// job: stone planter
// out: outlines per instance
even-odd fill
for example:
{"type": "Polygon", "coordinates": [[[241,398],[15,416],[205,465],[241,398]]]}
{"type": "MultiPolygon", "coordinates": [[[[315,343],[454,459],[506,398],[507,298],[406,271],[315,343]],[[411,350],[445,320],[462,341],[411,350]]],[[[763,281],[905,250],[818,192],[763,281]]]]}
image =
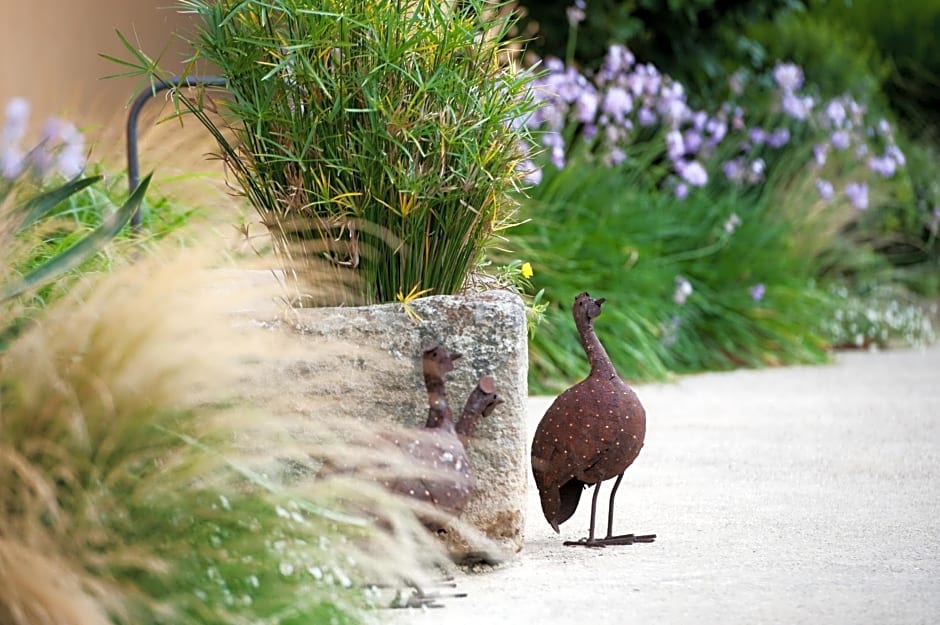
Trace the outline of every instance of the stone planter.
{"type": "MultiPolygon", "coordinates": [[[[492,375],[503,403],[489,417],[482,419],[474,436],[468,441],[467,450],[477,476],[477,488],[460,518],[482,532],[508,555],[522,549],[528,464],[526,454],[527,334],[524,304],[518,296],[504,291],[491,291],[471,296],[432,296],[413,301],[410,305],[419,320],[407,314],[401,304],[349,307],[278,310],[270,308],[239,311],[239,316],[289,334],[291,342],[299,348],[278,363],[276,372],[262,366],[258,371],[259,379],[247,381],[248,386],[257,386],[265,397],[277,397],[278,410],[299,415],[328,414],[350,419],[391,420],[412,427],[422,427],[427,416],[427,397],[422,376],[421,353],[435,342],[463,355],[447,378],[447,392],[456,414],[481,375],[492,375]]],[[[440,536],[457,561],[471,561],[480,557],[466,538],[452,531],[440,536]]],[[[271,279],[255,273],[248,281],[271,279]]]]}

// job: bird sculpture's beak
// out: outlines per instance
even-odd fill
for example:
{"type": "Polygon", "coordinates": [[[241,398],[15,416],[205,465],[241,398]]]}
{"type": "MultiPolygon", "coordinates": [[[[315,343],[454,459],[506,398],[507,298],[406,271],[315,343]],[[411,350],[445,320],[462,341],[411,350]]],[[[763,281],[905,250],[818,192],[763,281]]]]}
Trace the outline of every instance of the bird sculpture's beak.
{"type": "Polygon", "coordinates": [[[462,354],[461,353],[453,352],[454,353],[450,353],[450,357],[451,361],[453,361],[461,358],[462,354]]]}
{"type": "Polygon", "coordinates": [[[599,298],[594,300],[597,305],[599,306],[606,302],[606,298],[599,298]]]}

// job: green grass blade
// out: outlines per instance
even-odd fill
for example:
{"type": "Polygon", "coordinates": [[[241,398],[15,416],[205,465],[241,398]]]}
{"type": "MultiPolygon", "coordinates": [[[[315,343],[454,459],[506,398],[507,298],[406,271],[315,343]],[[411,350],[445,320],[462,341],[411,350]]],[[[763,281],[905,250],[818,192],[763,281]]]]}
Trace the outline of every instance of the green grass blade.
{"type": "Polygon", "coordinates": [[[24,204],[23,208],[26,213],[25,219],[15,228],[17,233],[21,232],[42,218],[58,204],[83,189],[101,180],[102,176],[97,175],[71,181],[61,186],[33,197],[24,204]]]}
{"type": "Polygon", "coordinates": [[[29,272],[20,280],[0,291],[0,303],[9,300],[29,290],[40,286],[75,267],[96,254],[105,244],[115,237],[128,222],[140,206],[152,177],[151,173],[141,182],[127,201],[120,209],[105,217],[100,225],[93,232],[65,251],[29,272]]]}

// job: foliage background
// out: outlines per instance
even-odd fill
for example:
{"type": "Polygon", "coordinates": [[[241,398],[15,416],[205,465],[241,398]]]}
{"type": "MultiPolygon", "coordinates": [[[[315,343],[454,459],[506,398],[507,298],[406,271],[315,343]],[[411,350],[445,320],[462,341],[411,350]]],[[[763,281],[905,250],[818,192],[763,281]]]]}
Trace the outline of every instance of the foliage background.
{"type": "MultiPolygon", "coordinates": [[[[605,74],[609,44],[625,45],[640,63],[649,63],[684,87],[683,95],[693,110],[742,110],[743,125],[769,133],[787,126],[788,140],[782,150],[743,148],[751,160],[758,155],[768,175],[747,193],[728,185],[720,165],[736,154],[727,150],[706,157],[707,188],[680,199],[666,152],[669,122],[658,133],[643,129],[634,116],[624,163],[607,169],[577,148],[579,136],[591,132],[592,103],[581,82],[558,78],[547,90],[561,89],[570,107],[563,135],[541,134],[543,175],[522,212],[530,220],[513,233],[535,268],[533,283],[552,303],[532,343],[532,388],[556,390],[583,371],[567,305],[580,289],[608,297],[606,332],[621,369],[634,379],[658,378],[677,372],[825,359],[830,347],[922,343],[933,336],[923,299],[940,294],[940,254],[937,244],[940,198],[935,177],[937,154],[929,111],[918,112],[918,93],[932,93],[934,59],[919,52],[930,39],[933,8],[902,1],[884,9],[878,3],[810,2],[692,2],[589,2],[583,5],[583,22],[572,21],[574,2],[521,3],[527,11],[530,60],[540,55],[564,59],[591,81],[605,74]],[[869,179],[865,210],[821,209],[814,186],[823,175],[839,190],[864,171],[865,158],[838,166],[813,164],[814,149],[831,141],[819,126],[789,123],[773,93],[779,63],[796,63],[806,77],[801,89],[820,115],[832,98],[848,98],[864,107],[870,136],[879,117],[894,128],[893,138],[904,154],[904,164],[878,185],[869,179]],[[730,236],[720,236],[731,213],[741,221],[730,236]],[[760,302],[747,294],[756,281],[763,286],[760,302]],[[691,293],[678,298],[676,288],[685,280],[691,293]]],[[[599,112],[608,105],[600,92],[599,112]]]]}

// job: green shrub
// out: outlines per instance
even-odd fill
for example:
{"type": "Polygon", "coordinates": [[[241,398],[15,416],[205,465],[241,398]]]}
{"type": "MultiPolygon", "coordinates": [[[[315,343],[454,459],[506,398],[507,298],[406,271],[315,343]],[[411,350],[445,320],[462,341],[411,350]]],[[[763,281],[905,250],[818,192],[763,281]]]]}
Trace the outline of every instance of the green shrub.
{"type": "MultiPolygon", "coordinates": [[[[823,99],[796,64],[780,62],[732,91],[732,99],[712,111],[691,109],[683,86],[650,65],[637,62],[627,49],[613,45],[597,73],[582,72],[552,60],[535,84],[540,106],[529,120],[544,149],[531,173],[537,181],[524,215],[531,220],[517,231],[536,270],[534,284],[556,303],[544,316],[556,329],[567,322],[566,302],[579,290],[631,301],[629,313],[611,309],[614,349],[622,352],[617,366],[635,378],[766,363],[819,361],[833,341],[843,341],[829,323],[838,309],[829,284],[853,283],[858,294],[896,278],[882,251],[903,240],[903,227],[915,194],[894,126],[848,94],[823,99]]],[[[568,381],[585,366],[572,333],[546,336],[543,329],[532,343],[533,388],[545,388],[568,381]]],[[[884,316],[874,325],[891,333],[884,316]]]]}
{"type": "MultiPolygon", "coordinates": [[[[661,379],[671,373],[797,362],[825,361],[827,342],[821,324],[829,315],[832,300],[815,281],[819,272],[820,250],[809,243],[794,245],[803,230],[828,226],[829,213],[797,220],[768,194],[699,191],[682,200],[644,184],[640,175],[626,167],[614,168],[575,159],[563,170],[546,169],[545,179],[533,191],[524,214],[531,219],[514,231],[514,243],[532,262],[536,273],[531,281],[553,301],[530,347],[530,386],[538,391],[557,390],[587,370],[570,317],[570,302],[580,290],[608,298],[603,321],[597,329],[621,374],[633,380],[661,379]]],[[[800,207],[792,192],[793,207],[800,207]]]]}
{"type": "Polygon", "coordinates": [[[56,220],[50,216],[62,202],[73,198],[99,181],[100,177],[77,178],[65,183],[50,185],[49,189],[29,195],[26,200],[19,200],[21,190],[15,182],[0,198],[0,353],[49,300],[64,293],[77,277],[89,271],[107,257],[108,246],[128,223],[140,206],[150,182],[149,174],[120,207],[109,203],[107,209],[80,229],[56,226],[56,220]]]}
{"type": "MultiPolygon", "coordinates": [[[[780,13],[774,19],[751,23],[745,28],[744,37],[751,43],[735,61],[760,73],[780,59],[795,63],[804,69],[807,82],[815,86],[823,97],[829,98],[849,94],[882,114],[886,113],[888,104],[882,88],[890,73],[890,65],[884,59],[872,37],[864,31],[858,31],[820,17],[817,13],[780,13]]],[[[737,71],[737,65],[731,65],[728,73],[737,71]]]]}
{"type": "MultiPolygon", "coordinates": [[[[939,153],[931,144],[919,116],[909,119],[891,86],[898,69],[889,50],[865,21],[883,11],[888,24],[894,24],[899,7],[888,3],[862,3],[855,9],[835,9],[836,2],[829,6],[817,5],[809,13],[783,15],[774,20],[752,25],[746,35],[758,45],[749,60],[758,71],[777,58],[788,59],[804,67],[807,80],[824,96],[850,95],[868,108],[867,118],[885,117],[895,129],[895,141],[906,156],[905,166],[899,169],[879,195],[878,209],[861,215],[852,229],[852,236],[869,243],[897,268],[891,275],[881,267],[882,280],[900,280],[920,293],[933,294],[940,289],[935,273],[940,259],[935,233],[931,231],[935,207],[940,206],[940,187],[935,176],[939,153]],[[852,22],[856,18],[866,23],[852,22]]],[[[915,41],[924,39],[922,25],[904,35],[915,41]]]]}
{"type": "Polygon", "coordinates": [[[187,221],[191,211],[161,195],[146,201],[144,195],[149,188],[150,176],[129,198],[124,177],[106,174],[99,165],[88,164],[84,136],[73,124],[57,118],[46,120],[40,141],[34,145],[23,145],[28,133],[29,103],[21,98],[15,98],[7,104],[3,127],[0,131],[0,261],[4,270],[0,273],[0,302],[23,295],[17,302],[21,310],[38,309],[67,292],[79,277],[111,267],[116,260],[138,253],[142,243],[160,239],[175,231],[187,221]],[[145,233],[133,233],[124,227],[138,209],[143,212],[145,233]]]}
{"type": "MultiPolygon", "coordinates": [[[[17,273],[24,274],[55,258],[95,231],[99,224],[121,204],[126,194],[126,177],[107,174],[96,164],[87,169],[97,183],[77,191],[51,209],[42,225],[31,232],[20,234],[21,245],[29,249],[14,260],[12,267],[17,273]]],[[[74,283],[84,275],[110,270],[140,252],[144,246],[180,232],[183,227],[188,224],[195,209],[151,189],[150,197],[142,200],[139,206],[143,216],[141,233],[135,235],[129,228],[121,229],[107,247],[103,248],[52,282],[30,292],[26,306],[42,307],[65,294],[74,283]]]]}
{"type": "Polygon", "coordinates": [[[940,62],[936,50],[936,35],[940,30],[940,0],[901,0],[890,2],[880,2],[876,0],[815,0],[811,5],[813,14],[839,24],[844,28],[871,38],[881,53],[890,63],[890,72],[885,85],[887,96],[908,130],[917,135],[927,134],[935,142],[940,141],[940,62]]]}

